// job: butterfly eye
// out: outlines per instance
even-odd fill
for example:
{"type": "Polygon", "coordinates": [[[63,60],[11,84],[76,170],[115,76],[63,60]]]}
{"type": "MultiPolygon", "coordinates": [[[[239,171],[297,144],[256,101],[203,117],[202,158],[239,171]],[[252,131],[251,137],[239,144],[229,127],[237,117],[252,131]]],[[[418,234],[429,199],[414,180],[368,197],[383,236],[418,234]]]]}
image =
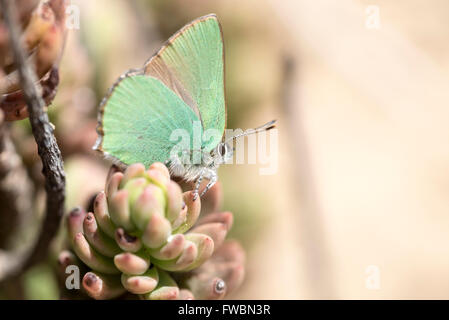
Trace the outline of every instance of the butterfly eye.
{"type": "Polygon", "coordinates": [[[223,156],[226,154],[227,148],[226,150],[226,146],[224,143],[220,145],[219,150],[220,155],[223,156]]]}

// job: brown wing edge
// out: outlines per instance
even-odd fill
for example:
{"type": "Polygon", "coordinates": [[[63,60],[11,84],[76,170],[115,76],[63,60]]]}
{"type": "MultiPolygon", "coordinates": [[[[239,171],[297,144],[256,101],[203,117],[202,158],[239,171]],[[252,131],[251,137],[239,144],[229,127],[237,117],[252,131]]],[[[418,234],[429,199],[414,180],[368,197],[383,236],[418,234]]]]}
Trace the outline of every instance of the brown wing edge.
{"type": "Polygon", "coordinates": [[[108,90],[107,94],[103,98],[100,103],[97,118],[97,125],[96,129],[98,137],[93,147],[93,150],[98,151],[107,157],[109,155],[103,150],[102,146],[104,133],[103,128],[103,119],[104,111],[108,101],[114,90],[118,86],[120,82],[124,80],[125,78],[137,75],[143,75],[143,69],[130,69],[121,75],[108,90]]]}

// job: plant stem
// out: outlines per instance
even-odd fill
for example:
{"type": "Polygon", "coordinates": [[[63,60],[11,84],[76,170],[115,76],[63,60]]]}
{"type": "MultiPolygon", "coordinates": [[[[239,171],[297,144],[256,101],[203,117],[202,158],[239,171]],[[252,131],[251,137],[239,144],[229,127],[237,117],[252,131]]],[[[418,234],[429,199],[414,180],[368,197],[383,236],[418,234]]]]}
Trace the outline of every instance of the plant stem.
{"type": "Polygon", "coordinates": [[[15,276],[22,273],[31,266],[45,259],[51,241],[57,233],[64,212],[65,190],[65,176],[61,154],[55,139],[52,126],[49,122],[48,116],[44,110],[45,104],[41,95],[42,89],[38,83],[36,75],[27,62],[27,57],[23,49],[20,39],[21,32],[14,1],[0,0],[0,8],[3,15],[4,21],[9,31],[9,37],[16,67],[19,73],[21,86],[26,102],[33,134],[38,146],[38,152],[43,164],[43,173],[45,177],[45,187],[47,195],[46,204],[46,215],[38,238],[33,247],[25,253],[26,257],[23,254],[19,256],[15,255],[13,259],[7,260],[0,271],[0,280],[10,276],[15,276]]]}

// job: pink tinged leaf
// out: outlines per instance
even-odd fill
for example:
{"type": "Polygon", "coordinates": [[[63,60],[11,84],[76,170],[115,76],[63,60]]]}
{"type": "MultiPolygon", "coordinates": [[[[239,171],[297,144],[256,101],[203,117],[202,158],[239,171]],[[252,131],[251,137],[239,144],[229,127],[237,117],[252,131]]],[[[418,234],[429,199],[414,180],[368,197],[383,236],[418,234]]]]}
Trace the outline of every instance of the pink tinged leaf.
{"type": "Polygon", "coordinates": [[[149,169],[154,170],[152,169],[160,171],[169,181],[170,177],[170,174],[167,168],[163,163],[159,162],[154,162],[156,163],[151,164],[149,168],[149,169]]]}
{"type": "Polygon", "coordinates": [[[83,223],[83,228],[84,234],[86,238],[92,247],[100,253],[108,257],[113,257],[121,251],[120,249],[114,241],[106,235],[100,231],[97,225],[95,218],[93,214],[89,212],[86,216],[83,223]]]}
{"type": "Polygon", "coordinates": [[[201,210],[201,203],[199,197],[195,200],[193,200],[194,196],[193,192],[192,191],[188,191],[183,194],[184,203],[186,204],[187,208],[186,218],[184,222],[175,230],[174,229],[173,233],[184,233],[188,230],[194,225],[198,218],[201,210]]]}
{"type": "Polygon", "coordinates": [[[151,169],[150,167],[150,169],[146,171],[146,176],[150,181],[158,186],[164,190],[166,190],[170,180],[171,179],[167,178],[166,174],[156,169],[151,169]]]}
{"type": "Polygon", "coordinates": [[[86,215],[86,212],[82,209],[78,207],[71,210],[67,217],[67,225],[69,238],[70,238],[72,242],[76,234],[83,231],[83,222],[86,215]]]}
{"type": "Polygon", "coordinates": [[[134,223],[139,230],[144,230],[146,227],[152,215],[157,214],[163,217],[164,213],[163,203],[159,200],[162,195],[160,188],[153,185],[148,185],[141,193],[135,202],[132,208],[131,217],[134,223]]]}
{"type": "Polygon", "coordinates": [[[152,248],[158,248],[162,246],[167,240],[170,235],[171,231],[171,227],[170,223],[167,219],[162,216],[158,214],[153,214],[150,219],[146,227],[142,236],[142,240],[145,246],[152,248]]]}
{"type": "Polygon", "coordinates": [[[94,202],[94,212],[95,218],[101,230],[106,233],[109,237],[113,238],[115,233],[115,228],[110,218],[108,211],[106,196],[105,192],[101,191],[97,196],[94,202]]]}
{"type": "Polygon", "coordinates": [[[115,233],[115,238],[116,242],[118,245],[123,251],[132,252],[134,253],[139,251],[142,247],[142,243],[140,239],[136,237],[130,235],[125,232],[123,228],[118,228],[115,233]]]}
{"type": "Polygon", "coordinates": [[[209,236],[202,234],[192,233],[186,234],[186,239],[192,241],[197,247],[198,251],[198,255],[193,264],[186,268],[186,271],[191,270],[203,264],[206,260],[210,258],[214,250],[214,242],[209,236]]]}
{"type": "Polygon", "coordinates": [[[107,181],[107,183],[105,187],[107,199],[113,197],[118,190],[120,184],[123,178],[123,173],[119,172],[114,172],[107,181]]]}
{"type": "Polygon", "coordinates": [[[208,236],[213,240],[214,246],[216,249],[220,247],[224,240],[228,231],[228,229],[226,225],[221,223],[216,222],[214,223],[209,223],[198,226],[189,231],[193,233],[204,234],[208,236]]]}
{"type": "Polygon", "coordinates": [[[99,300],[113,299],[123,294],[125,290],[120,281],[120,277],[116,276],[109,276],[94,272],[89,272],[84,275],[82,282],[83,287],[86,292],[90,296],[94,299],[99,300]]]}
{"type": "Polygon", "coordinates": [[[136,163],[131,165],[125,170],[123,178],[121,182],[120,187],[122,187],[128,182],[132,179],[138,177],[142,176],[145,171],[145,168],[143,164],[139,163],[136,163]]]}
{"type": "Polygon", "coordinates": [[[118,190],[113,196],[109,197],[109,211],[111,218],[115,225],[122,227],[127,231],[133,231],[135,228],[131,220],[130,214],[129,201],[129,196],[127,190],[118,190]]]}
{"type": "Polygon", "coordinates": [[[143,299],[152,300],[174,300],[178,299],[179,295],[179,289],[176,283],[170,276],[167,272],[159,269],[158,271],[159,277],[159,281],[157,286],[155,290],[148,294],[142,295],[143,299]]]}
{"type": "Polygon", "coordinates": [[[178,235],[170,236],[168,239],[167,243],[159,249],[151,250],[151,255],[155,258],[161,260],[169,260],[173,259],[177,257],[183,252],[185,244],[185,238],[183,234],[176,234],[178,235]]]}
{"type": "Polygon", "coordinates": [[[179,185],[173,181],[170,181],[167,186],[167,219],[171,222],[175,221],[179,216],[182,209],[183,203],[182,191],[179,185]]]}
{"type": "Polygon", "coordinates": [[[114,266],[112,260],[98,253],[91,247],[86,239],[83,234],[80,232],[75,235],[73,242],[73,248],[78,257],[88,266],[92,269],[106,274],[118,274],[119,270],[114,266]]]}
{"type": "Polygon", "coordinates": [[[217,212],[209,214],[204,216],[200,219],[199,218],[198,225],[202,225],[204,224],[217,222],[225,225],[228,231],[231,229],[233,222],[233,214],[230,212],[227,211],[223,212],[217,212]]]}
{"type": "Polygon", "coordinates": [[[136,294],[143,294],[148,293],[154,290],[158,284],[159,278],[158,273],[156,268],[152,268],[143,274],[139,276],[132,275],[122,274],[121,279],[122,285],[130,292],[136,294]]]}
{"type": "Polygon", "coordinates": [[[150,258],[143,253],[132,253],[126,252],[116,255],[114,258],[114,263],[117,268],[122,272],[126,274],[135,275],[140,275],[146,272],[150,265],[150,258]]]}

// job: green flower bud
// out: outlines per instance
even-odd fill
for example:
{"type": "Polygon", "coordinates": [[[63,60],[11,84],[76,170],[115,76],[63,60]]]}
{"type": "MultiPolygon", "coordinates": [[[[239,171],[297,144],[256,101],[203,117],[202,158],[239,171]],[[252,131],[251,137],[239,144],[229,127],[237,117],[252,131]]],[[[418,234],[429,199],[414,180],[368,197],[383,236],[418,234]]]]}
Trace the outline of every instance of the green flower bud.
{"type": "Polygon", "coordinates": [[[138,295],[143,299],[163,299],[218,298],[224,295],[225,290],[217,290],[224,284],[220,277],[210,273],[186,277],[180,277],[175,274],[189,273],[199,267],[212,256],[214,250],[220,247],[232,224],[232,214],[228,212],[214,213],[197,222],[201,209],[201,203],[199,198],[195,200],[191,191],[183,192],[178,184],[170,180],[168,169],[162,163],[154,163],[147,171],[142,164],[133,164],[123,172],[115,172],[109,175],[104,192],[100,192],[95,199],[93,206],[94,213],[87,213],[80,209],[73,210],[67,219],[68,232],[75,254],[93,271],[86,274],[83,280],[85,291],[94,299],[105,299],[112,298],[126,291],[138,295]],[[174,278],[183,278],[187,288],[180,289],[174,278]],[[200,279],[205,279],[206,283],[201,283],[200,279]]]}

